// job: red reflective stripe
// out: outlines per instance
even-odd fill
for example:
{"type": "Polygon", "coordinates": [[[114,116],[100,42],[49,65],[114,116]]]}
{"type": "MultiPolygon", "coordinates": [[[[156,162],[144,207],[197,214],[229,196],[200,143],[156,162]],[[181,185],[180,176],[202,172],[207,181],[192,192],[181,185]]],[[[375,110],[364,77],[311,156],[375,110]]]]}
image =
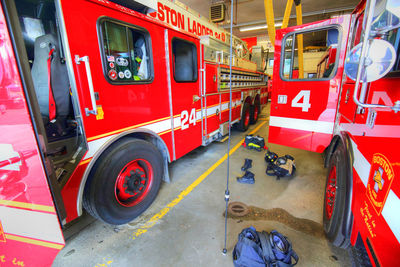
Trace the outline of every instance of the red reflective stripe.
{"type": "Polygon", "coordinates": [[[51,121],[55,119],[56,115],[56,107],[54,98],[51,85],[51,65],[52,55],[54,51],[54,48],[50,50],[49,55],[47,62],[48,70],[48,78],[49,96],[49,120],[51,121]]]}

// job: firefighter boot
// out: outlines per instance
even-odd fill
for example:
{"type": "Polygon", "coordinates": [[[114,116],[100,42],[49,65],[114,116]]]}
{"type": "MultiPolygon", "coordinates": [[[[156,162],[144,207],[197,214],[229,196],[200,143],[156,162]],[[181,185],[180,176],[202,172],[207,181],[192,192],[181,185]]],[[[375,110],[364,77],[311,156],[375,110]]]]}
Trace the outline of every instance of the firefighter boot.
{"type": "Polygon", "coordinates": [[[246,171],[246,173],[241,177],[237,177],[237,181],[240,183],[249,184],[253,184],[255,183],[254,174],[252,172],[248,171],[246,171]]]}
{"type": "Polygon", "coordinates": [[[246,157],[244,164],[241,168],[242,171],[246,171],[252,167],[252,161],[251,159],[247,159],[246,157]]]}

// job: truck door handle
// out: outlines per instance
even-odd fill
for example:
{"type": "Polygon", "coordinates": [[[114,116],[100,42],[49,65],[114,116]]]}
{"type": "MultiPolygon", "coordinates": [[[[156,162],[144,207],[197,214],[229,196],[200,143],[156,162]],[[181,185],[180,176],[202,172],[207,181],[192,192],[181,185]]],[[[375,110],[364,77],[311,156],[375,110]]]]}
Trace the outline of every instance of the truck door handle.
{"type": "Polygon", "coordinates": [[[202,98],[197,95],[193,95],[193,103],[194,103],[200,100],[202,98]]]}
{"type": "Polygon", "coordinates": [[[84,62],[85,64],[86,73],[87,77],[90,95],[92,107],[92,110],[88,109],[90,108],[85,108],[86,117],[87,116],[91,115],[89,114],[97,115],[97,108],[95,95],[92,78],[90,65],[89,62],[89,57],[87,56],[79,57],[79,55],[75,55],[75,61],[77,65],[80,65],[80,62],[84,62]]]}

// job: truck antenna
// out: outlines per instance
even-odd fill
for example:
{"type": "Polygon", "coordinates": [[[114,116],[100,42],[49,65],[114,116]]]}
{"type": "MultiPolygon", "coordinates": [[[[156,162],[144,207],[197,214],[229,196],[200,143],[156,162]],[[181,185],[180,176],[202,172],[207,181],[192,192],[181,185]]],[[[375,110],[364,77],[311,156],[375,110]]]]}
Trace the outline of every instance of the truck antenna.
{"type": "Polygon", "coordinates": [[[233,33],[233,1],[231,0],[230,24],[230,44],[229,69],[230,73],[229,80],[230,80],[229,85],[229,125],[228,136],[227,169],[226,187],[225,194],[225,200],[226,204],[225,211],[225,222],[224,243],[224,247],[222,251],[222,255],[226,255],[227,251],[226,247],[227,239],[227,217],[228,205],[230,196],[229,189],[229,181],[230,159],[230,153],[231,135],[231,131],[232,109],[232,77],[233,45],[233,41],[232,37],[233,33]]]}

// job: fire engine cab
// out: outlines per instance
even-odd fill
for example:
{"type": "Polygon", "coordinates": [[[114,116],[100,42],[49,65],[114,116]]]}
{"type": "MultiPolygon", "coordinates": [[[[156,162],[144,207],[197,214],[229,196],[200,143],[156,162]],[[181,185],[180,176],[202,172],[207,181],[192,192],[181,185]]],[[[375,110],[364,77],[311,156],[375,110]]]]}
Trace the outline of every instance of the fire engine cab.
{"type": "Polygon", "coordinates": [[[337,17],[327,20],[283,29],[276,32],[273,84],[269,137],[270,142],[317,152],[324,152],[325,164],[328,170],[325,192],[323,219],[324,230],[329,240],[336,246],[344,248],[351,246],[358,263],[363,266],[397,266],[400,252],[400,182],[400,156],[397,150],[400,146],[400,75],[400,44],[400,17],[398,1],[380,1],[370,0],[361,2],[351,14],[337,17]],[[307,50],[313,50],[314,59],[307,54],[307,50]]]}
{"type": "Polygon", "coordinates": [[[171,21],[164,22],[150,11],[160,10],[156,1],[52,0],[1,1],[0,16],[0,152],[0,265],[13,263],[49,265],[64,244],[61,227],[81,215],[83,207],[93,216],[110,224],[123,224],[132,220],[149,207],[156,197],[162,180],[169,181],[168,163],[176,160],[197,147],[222,139],[234,123],[243,131],[258,120],[262,105],[267,101],[267,88],[264,74],[256,70],[256,64],[248,60],[245,47],[235,38],[232,78],[229,73],[228,61],[229,57],[228,34],[213,30],[197,19],[190,27],[197,25],[198,30],[189,32],[176,26],[172,14],[171,21]],[[228,121],[230,80],[232,80],[232,123],[228,121]]]}

